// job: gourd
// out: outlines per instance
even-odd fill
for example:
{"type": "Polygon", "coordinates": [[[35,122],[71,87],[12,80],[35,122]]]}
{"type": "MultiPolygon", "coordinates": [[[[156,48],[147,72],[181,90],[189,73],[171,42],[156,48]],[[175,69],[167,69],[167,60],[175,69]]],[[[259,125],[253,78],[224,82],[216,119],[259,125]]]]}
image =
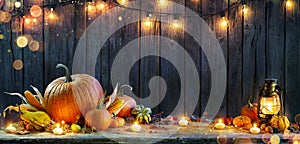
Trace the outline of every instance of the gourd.
{"type": "Polygon", "coordinates": [[[95,109],[97,105],[98,99],[103,97],[103,90],[98,80],[91,76],[86,74],[77,74],[71,75],[67,67],[62,64],[58,64],[55,68],[63,68],[65,71],[65,77],[61,77],[56,79],[49,84],[46,89],[44,95],[44,104],[46,112],[51,116],[54,121],[63,121],[67,122],[74,123],[81,117],[86,114],[86,112],[92,109],[95,109]]]}
{"type": "Polygon", "coordinates": [[[120,127],[124,126],[125,122],[125,120],[123,118],[119,117],[118,117],[114,115],[111,122],[110,127],[117,128],[115,127],[120,127]]]}
{"type": "Polygon", "coordinates": [[[112,116],[106,108],[106,104],[109,104],[106,102],[105,104],[105,98],[101,98],[103,99],[99,99],[99,102],[97,108],[91,110],[87,112],[85,116],[85,120],[87,125],[96,129],[97,130],[104,130],[108,129],[110,125],[112,120],[111,116],[112,116]]]}
{"type": "Polygon", "coordinates": [[[234,118],[233,121],[233,125],[240,128],[241,127],[243,127],[250,123],[251,125],[251,119],[247,116],[238,116],[234,118]]]}
{"type": "Polygon", "coordinates": [[[251,121],[255,122],[254,121],[257,123],[259,123],[260,119],[259,121],[258,114],[258,105],[257,103],[253,103],[252,105],[251,100],[251,95],[250,98],[248,100],[247,104],[241,108],[241,115],[246,116],[248,116],[251,120],[251,121]]]}
{"type": "Polygon", "coordinates": [[[115,114],[119,117],[131,117],[131,112],[137,105],[136,106],[136,102],[132,97],[125,95],[124,94],[124,89],[126,88],[132,90],[132,87],[128,85],[122,85],[118,93],[118,98],[122,100],[124,100],[125,105],[120,111],[118,114],[115,114]]]}

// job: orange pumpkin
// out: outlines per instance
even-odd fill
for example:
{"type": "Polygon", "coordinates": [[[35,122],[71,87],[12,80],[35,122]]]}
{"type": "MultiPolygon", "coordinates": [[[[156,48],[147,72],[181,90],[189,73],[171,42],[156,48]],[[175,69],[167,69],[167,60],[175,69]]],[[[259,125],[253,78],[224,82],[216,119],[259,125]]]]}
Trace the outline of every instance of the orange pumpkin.
{"type": "Polygon", "coordinates": [[[110,125],[112,120],[111,118],[111,114],[105,109],[93,109],[89,111],[88,111],[85,116],[86,123],[88,126],[96,128],[98,130],[104,130],[108,129],[110,125]]]}
{"type": "Polygon", "coordinates": [[[233,121],[233,125],[237,127],[243,127],[250,123],[251,125],[251,119],[247,116],[238,116],[234,118],[233,121]]]}
{"type": "Polygon", "coordinates": [[[88,111],[96,108],[98,99],[103,97],[103,90],[98,80],[91,76],[86,74],[76,74],[71,76],[67,66],[62,64],[58,64],[55,68],[62,68],[66,71],[66,76],[58,78],[51,82],[47,87],[44,94],[44,104],[46,112],[51,116],[54,121],[63,121],[71,123],[74,123],[88,111]]]}
{"type": "Polygon", "coordinates": [[[258,114],[258,105],[257,103],[253,103],[253,104],[250,102],[251,96],[248,101],[247,105],[243,106],[241,110],[241,115],[247,116],[253,121],[259,122],[257,121],[259,121],[258,114]]]}
{"type": "Polygon", "coordinates": [[[120,127],[124,126],[125,122],[125,120],[123,118],[114,116],[112,119],[110,126],[111,127],[115,128],[116,127],[120,127]]]}
{"type": "Polygon", "coordinates": [[[131,114],[131,110],[135,108],[136,106],[136,101],[131,97],[123,94],[123,92],[125,88],[129,88],[131,91],[132,89],[133,88],[127,85],[123,85],[120,89],[118,93],[119,97],[118,98],[122,99],[126,105],[123,107],[117,115],[119,117],[129,117],[133,116],[131,114]]]}

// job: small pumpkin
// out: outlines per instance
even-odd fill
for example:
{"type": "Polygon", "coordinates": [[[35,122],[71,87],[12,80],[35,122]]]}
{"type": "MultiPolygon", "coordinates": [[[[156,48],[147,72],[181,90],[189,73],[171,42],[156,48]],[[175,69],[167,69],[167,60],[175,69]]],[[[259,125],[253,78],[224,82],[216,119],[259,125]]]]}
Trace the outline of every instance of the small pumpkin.
{"type": "Polygon", "coordinates": [[[247,116],[238,116],[234,118],[233,121],[233,125],[239,128],[242,127],[243,127],[250,123],[251,125],[251,119],[247,116]]]}
{"type": "Polygon", "coordinates": [[[112,120],[111,117],[111,113],[110,113],[105,109],[105,105],[103,103],[104,100],[103,99],[99,101],[99,104],[97,108],[91,110],[86,113],[85,118],[86,123],[88,126],[96,128],[96,130],[104,130],[108,129],[110,125],[112,120]]]}
{"type": "Polygon", "coordinates": [[[91,76],[86,74],[79,74],[71,75],[67,67],[62,64],[58,64],[55,68],[63,68],[66,74],[65,77],[61,77],[56,79],[49,84],[46,89],[44,95],[44,104],[46,112],[51,116],[54,121],[60,121],[64,120],[65,122],[74,123],[78,120],[78,117],[82,117],[88,111],[96,108],[98,99],[103,97],[103,90],[98,80],[91,76]]]}
{"type": "Polygon", "coordinates": [[[250,98],[248,100],[247,104],[245,105],[241,108],[241,115],[246,116],[247,116],[253,121],[258,122],[260,121],[258,117],[258,104],[256,103],[251,103],[251,95],[250,98]]]}
{"type": "Polygon", "coordinates": [[[117,128],[115,127],[120,127],[124,126],[125,122],[125,120],[123,118],[119,117],[113,116],[110,126],[110,127],[117,128]]]}
{"type": "Polygon", "coordinates": [[[124,100],[125,105],[120,111],[117,115],[119,117],[132,117],[131,113],[132,109],[134,109],[137,105],[136,106],[136,102],[132,97],[125,95],[124,96],[124,91],[126,88],[132,90],[132,87],[128,85],[125,85],[121,86],[121,87],[118,93],[119,98],[118,96],[118,98],[124,100]]]}

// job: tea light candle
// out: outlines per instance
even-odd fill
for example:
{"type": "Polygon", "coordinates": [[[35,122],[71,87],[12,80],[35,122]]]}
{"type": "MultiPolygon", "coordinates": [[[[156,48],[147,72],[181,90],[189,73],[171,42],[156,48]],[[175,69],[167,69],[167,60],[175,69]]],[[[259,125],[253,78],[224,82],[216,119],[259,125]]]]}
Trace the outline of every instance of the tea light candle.
{"type": "Polygon", "coordinates": [[[219,119],[218,123],[216,123],[214,127],[217,129],[224,129],[225,128],[225,124],[223,123],[221,119],[219,119]]]}
{"type": "Polygon", "coordinates": [[[5,132],[10,133],[15,133],[16,132],[16,128],[11,124],[9,126],[5,128],[5,132]]]}
{"type": "Polygon", "coordinates": [[[256,134],[260,133],[260,128],[257,127],[256,124],[253,124],[253,126],[250,130],[250,131],[252,134],[256,134]]]}
{"type": "Polygon", "coordinates": [[[178,122],[179,125],[182,126],[187,126],[188,124],[188,122],[183,116],[178,122]]]}
{"type": "Polygon", "coordinates": [[[63,129],[59,127],[61,126],[58,124],[57,123],[56,128],[53,129],[53,133],[56,135],[60,135],[63,134],[63,129]]]}
{"type": "Polygon", "coordinates": [[[141,130],[141,126],[136,122],[134,122],[134,124],[130,127],[131,131],[136,132],[140,131],[141,130]]]}

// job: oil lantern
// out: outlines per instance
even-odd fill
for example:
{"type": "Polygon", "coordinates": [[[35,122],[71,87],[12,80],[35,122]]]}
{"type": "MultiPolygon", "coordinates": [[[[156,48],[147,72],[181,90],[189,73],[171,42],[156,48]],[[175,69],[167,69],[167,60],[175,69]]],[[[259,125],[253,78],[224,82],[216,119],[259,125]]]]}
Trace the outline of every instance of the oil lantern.
{"type": "Polygon", "coordinates": [[[266,81],[265,82],[264,86],[260,89],[259,95],[258,112],[258,117],[261,119],[268,119],[272,118],[272,116],[279,114],[279,112],[281,109],[281,102],[280,98],[282,93],[281,89],[279,85],[277,85],[277,79],[269,78],[264,80],[266,81]]]}

